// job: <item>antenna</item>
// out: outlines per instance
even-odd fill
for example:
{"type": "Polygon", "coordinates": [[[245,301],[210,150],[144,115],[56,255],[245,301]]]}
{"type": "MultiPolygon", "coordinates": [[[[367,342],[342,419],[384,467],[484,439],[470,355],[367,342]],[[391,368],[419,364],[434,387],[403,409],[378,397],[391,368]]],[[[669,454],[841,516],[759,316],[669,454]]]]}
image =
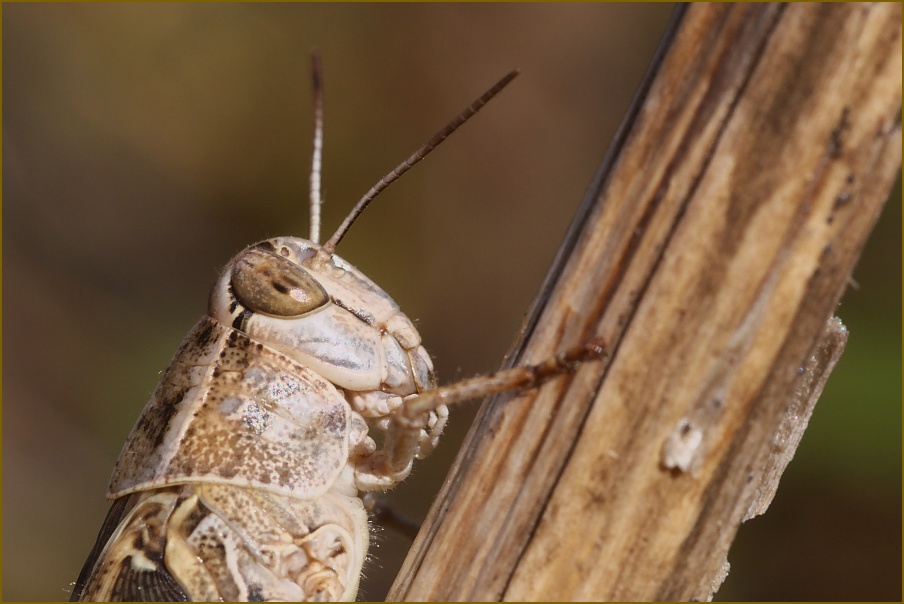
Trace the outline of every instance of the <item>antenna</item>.
{"type": "Polygon", "coordinates": [[[312,163],[309,192],[310,196],[310,233],[309,240],[318,245],[320,236],[321,208],[323,202],[321,196],[321,180],[323,133],[323,86],[321,62],[318,51],[314,50],[311,54],[312,64],[312,78],[314,113],[314,129],[312,163]]]}
{"type": "Polygon", "coordinates": [[[514,79],[520,73],[517,69],[510,72],[483,94],[410,156],[384,177],[363,196],[328,241],[322,245],[317,255],[321,262],[333,254],[336,247],[356,220],[373,199],[393,182],[424,158],[451,134],[475,114],[514,79]]]}

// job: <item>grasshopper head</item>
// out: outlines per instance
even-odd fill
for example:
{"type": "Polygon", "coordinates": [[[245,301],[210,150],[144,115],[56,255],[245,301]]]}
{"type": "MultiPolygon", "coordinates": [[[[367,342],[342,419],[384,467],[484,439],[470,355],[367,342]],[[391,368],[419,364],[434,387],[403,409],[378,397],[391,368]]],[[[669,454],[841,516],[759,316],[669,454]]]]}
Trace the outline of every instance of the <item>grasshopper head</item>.
{"type": "Polygon", "coordinates": [[[341,388],[356,391],[378,390],[403,396],[419,392],[432,386],[434,380],[432,364],[412,323],[384,291],[356,268],[332,253],[324,259],[317,245],[299,237],[279,237],[247,247],[227,264],[211,294],[209,312],[214,319],[234,328],[304,364],[341,388]]]}

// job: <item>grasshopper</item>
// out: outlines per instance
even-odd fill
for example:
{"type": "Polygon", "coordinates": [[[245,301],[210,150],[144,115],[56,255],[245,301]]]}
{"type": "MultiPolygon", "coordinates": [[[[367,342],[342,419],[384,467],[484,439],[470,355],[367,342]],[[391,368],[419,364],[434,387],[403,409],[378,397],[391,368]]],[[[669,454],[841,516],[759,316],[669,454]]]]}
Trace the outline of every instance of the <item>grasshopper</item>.
{"type": "Polygon", "coordinates": [[[518,74],[511,71],[369,191],[325,243],[319,244],[322,135],[322,89],[319,60],[314,56],[315,133],[312,167],[309,239],[281,236],[248,246],[225,266],[211,293],[208,310],[182,342],[135,425],[115,465],[108,494],[113,503],[71,595],[74,601],[164,601],[187,600],[260,601],[354,600],[368,547],[368,516],[359,493],[389,489],[409,476],[414,460],[426,457],[435,447],[446,423],[449,405],[513,389],[532,388],[603,353],[601,343],[591,342],[535,366],[523,366],[437,388],[432,362],[413,323],[378,285],[335,253],[337,245],[363,210],[378,194],[484,106],[518,74]]]}

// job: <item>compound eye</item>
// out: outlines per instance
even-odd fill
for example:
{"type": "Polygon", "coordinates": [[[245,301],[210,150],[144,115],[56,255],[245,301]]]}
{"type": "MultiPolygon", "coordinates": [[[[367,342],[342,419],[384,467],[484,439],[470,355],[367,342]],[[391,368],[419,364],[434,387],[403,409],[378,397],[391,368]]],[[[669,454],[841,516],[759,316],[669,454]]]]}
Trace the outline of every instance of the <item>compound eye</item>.
{"type": "Polygon", "coordinates": [[[329,297],[323,287],[308,272],[285,258],[274,253],[260,249],[248,249],[237,258],[232,273],[232,286],[236,297],[241,304],[253,312],[280,317],[293,317],[305,314],[328,303],[329,297]]]}

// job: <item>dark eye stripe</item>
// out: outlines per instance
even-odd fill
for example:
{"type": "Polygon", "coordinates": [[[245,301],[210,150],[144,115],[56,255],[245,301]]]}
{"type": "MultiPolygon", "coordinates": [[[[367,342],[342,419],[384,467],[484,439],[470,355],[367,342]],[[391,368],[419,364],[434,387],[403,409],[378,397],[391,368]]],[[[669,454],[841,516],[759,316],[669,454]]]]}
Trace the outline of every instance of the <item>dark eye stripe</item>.
{"type": "Polygon", "coordinates": [[[376,319],[372,314],[360,309],[356,309],[349,306],[341,300],[337,298],[333,298],[333,303],[351,313],[357,318],[368,325],[375,326],[376,324],[376,319]]]}

